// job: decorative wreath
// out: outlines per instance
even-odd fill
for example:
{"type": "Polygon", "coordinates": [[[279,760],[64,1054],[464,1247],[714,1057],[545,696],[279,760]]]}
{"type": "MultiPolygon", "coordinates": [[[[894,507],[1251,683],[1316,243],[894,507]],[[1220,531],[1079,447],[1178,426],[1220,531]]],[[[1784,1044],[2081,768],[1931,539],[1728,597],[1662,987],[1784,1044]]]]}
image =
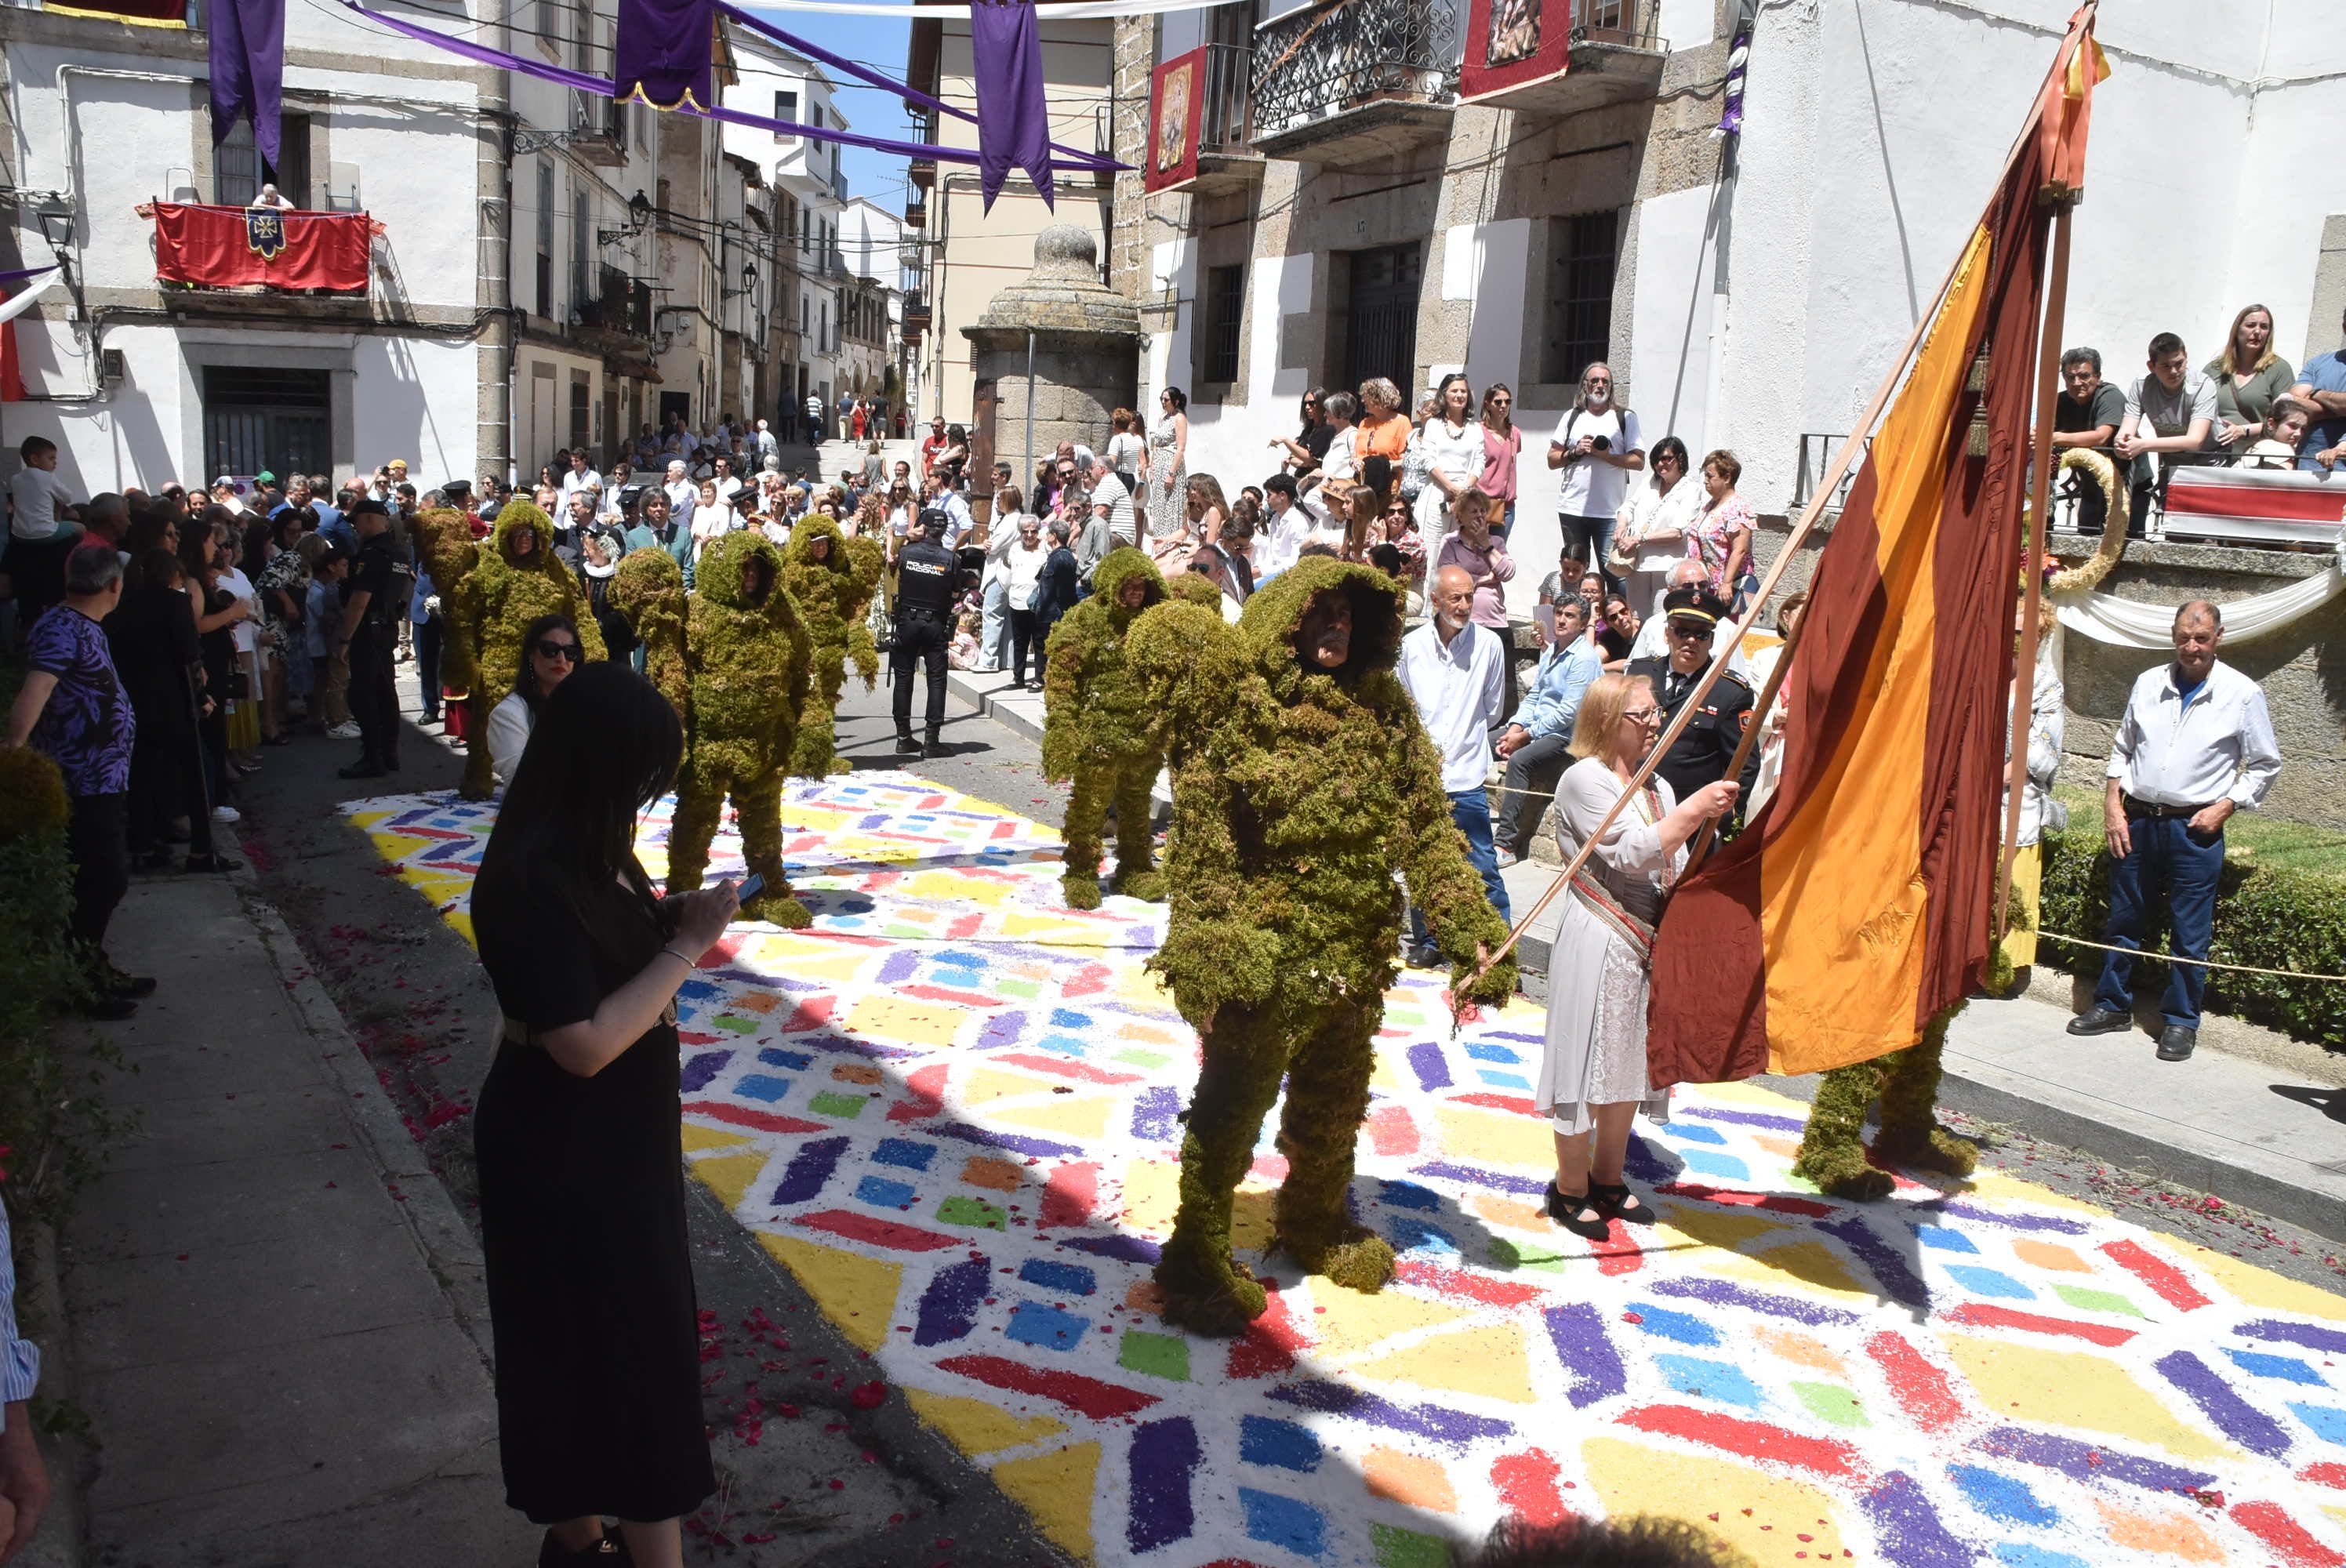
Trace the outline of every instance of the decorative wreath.
{"type": "Polygon", "coordinates": [[[2056,471],[2081,470],[2101,489],[2106,504],[2105,528],[2095,554],[2081,565],[2051,572],[2045,585],[2048,593],[2094,589],[2113,570],[2124,553],[2128,518],[2128,492],[2120,484],[2116,465],[2101,452],[2088,448],[2071,448],[2064,453],[2056,471]]]}

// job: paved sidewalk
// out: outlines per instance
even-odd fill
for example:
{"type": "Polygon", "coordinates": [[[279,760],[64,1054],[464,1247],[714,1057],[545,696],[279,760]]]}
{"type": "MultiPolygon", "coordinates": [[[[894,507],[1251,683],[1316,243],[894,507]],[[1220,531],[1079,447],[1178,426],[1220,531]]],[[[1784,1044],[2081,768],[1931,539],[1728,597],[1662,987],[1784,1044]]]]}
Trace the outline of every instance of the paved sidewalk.
{"type": "Polygon", "coordinates": [[[109,1103],[140,1119],[81,1198],[61,1247],[75,1390],[101,1443],[86,1503],[91,1560],[117,1568],[190,1564],[386,1565],[526,1561],[536,1532],[502,1504],[490,1380],[473,1331],[485,1332],[476,1278],[457,1218],[275,914],[251,898],[244,877],[160,877],[133,886],[109,941],[118,960],[162,983],[131,1022],[90,1027],[133,1071],[110,1080],[109,1103]]]}

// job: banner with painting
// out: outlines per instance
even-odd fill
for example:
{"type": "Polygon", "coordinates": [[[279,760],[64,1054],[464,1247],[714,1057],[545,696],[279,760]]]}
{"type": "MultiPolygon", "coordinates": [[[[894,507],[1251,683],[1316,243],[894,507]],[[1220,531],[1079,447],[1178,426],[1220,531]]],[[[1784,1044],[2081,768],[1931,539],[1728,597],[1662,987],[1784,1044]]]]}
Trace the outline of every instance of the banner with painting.
{"type": "Polygon", "coordinates": [[[1153,74],[1149,114],[1149,137],[1144,158],[1145,188],[1151,192],[1176,188],[1197,177],[1204,97],[1207,52],[1202,46],[1159,64],[1153,74]]]}
{"type": "Polygon", "coordinates": [[[1520,87],[1562,73],[1566,67],[1573,0],[1471,0],[1460,87],[1461,100],[1471,101],[1482,96],[1520,87]]]}

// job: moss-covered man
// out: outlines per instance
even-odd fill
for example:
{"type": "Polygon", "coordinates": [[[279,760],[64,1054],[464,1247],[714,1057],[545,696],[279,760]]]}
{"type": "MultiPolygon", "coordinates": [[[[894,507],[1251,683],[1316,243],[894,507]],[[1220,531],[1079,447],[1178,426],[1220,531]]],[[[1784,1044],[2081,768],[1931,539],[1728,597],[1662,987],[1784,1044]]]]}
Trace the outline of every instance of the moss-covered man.
{"type": "MultiPolygon", "coordinates": [[[[444,606],[454,604],[447,628],[456,669],[469,673],[471,743],[460,791],[466,799],[485,799],[495,789],[490,749],[484,741],[489,715],[511,691],[520,668],[523,635],[540,616],[560,614],[573,620],[586,659],[603,659],[607,653],[577,576],[553,555],[554,528],[545,514],[528,502],[515,497],[500,508],[490,546],[477,551],[459,585],[434,578],[444,606]]],[[[448,563],[462,558],[444,544],[434,546],[448,563]]]]}
{"type": "Polygon", "coordinates": [[[1127,666],[1125,643],[1137,618],[1167,598],[1166,584],[1148,554],[1121,546],[1105,556],[1094,573],[1095,592],[1059,620],[1047,639],[1046,669],[1046,720],[1041,757],[1047,779],[1073,783],[1063,823],[1066,846],[1065,894],[1070,908],[1095,909],[1102,902],[1098,877],[1107,814],[1112,804],[1117,817],[1117,865],[1113,891],[1148,901],[1164,898],[1164,881],[1153,865],[1151,788],[1163,764],[1163,732],[1150,702],[1127,666]]]}
{"type": "MultiPolygon", "coordinates": [[[[1165,976],[1181,1013],[1199,1033],[1202,1062],[1182,1150],[1179,1212],[1156,1272],[1168,1321],[1204,1334],[1234,1334],[1265,1308],[1265,1292],[1230,1257],[1233,1192],[1251,1164],[1261,1123],[1286,1084],[1278,1145],[1290,1167],[1275,1205],[1275,1241],[1310,1270],[1356,1289],[1378,1290],[1393,1271],[1391,1247],[1350,1218],[1345,1206],[1386,989],[1395,978],[1402,909],[1398,871],[1461,984],[1506,936],[1453,821],[1437,758],[1394,671],[1402,626],[1399,587],[1370,566],[1308,558],[1253,596],[1235,629],[1212,610],[1176,601],[1147,613],[1132,631],[1127,656],[1166,722],[1174,767],[1174,810],[1165,867],[1171,903],[1167,942],[1150,965],[1165,976]]],[[[1502,962],[1476,983],[1474,995],[1497,1002],[1514,990],[1514,964],[1502,962]]]]}
{"type": "Polygon", "coordinates": [[[884,553],[876,540],[849,539],[832,517],[818,513],[802,518],[793,528],[782,558],[782,585],[797,606],[810,638],[813,665],[805,705],[800,716],[790,769],[792,776],[818,779],[851,767],[836,757],[834,715],[850,658],[869,690],[879,673],[879,651],[864,617],[885,565],[884,553]]]}

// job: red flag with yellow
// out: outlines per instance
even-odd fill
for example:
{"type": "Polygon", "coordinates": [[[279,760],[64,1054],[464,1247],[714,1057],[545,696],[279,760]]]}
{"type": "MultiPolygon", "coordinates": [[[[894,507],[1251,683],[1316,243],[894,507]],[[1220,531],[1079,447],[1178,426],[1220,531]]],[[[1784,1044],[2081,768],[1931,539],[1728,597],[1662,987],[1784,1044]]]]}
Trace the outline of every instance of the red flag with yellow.
{"type": "Polygon", "coordinates": [[[1869,1059],[1914,1044],[1932,1016],[1977,986],[1988,960],[2021,540],[2049,236],[2056,209],[2080,187],[2092,86],[2108,73],[2092,36],[2090,5],[2075,19],[1993,198],[1948,279],[1906,381],[1877,433],[1818,564],[1783,687],[1788,714],[1780,785],[1745,831],[1688,877],[1670,900],[1655,944],[1647,1052],[1653,1084],[1729,1081],[1760,1072],[1810,1073],[1869,1059]]]}

